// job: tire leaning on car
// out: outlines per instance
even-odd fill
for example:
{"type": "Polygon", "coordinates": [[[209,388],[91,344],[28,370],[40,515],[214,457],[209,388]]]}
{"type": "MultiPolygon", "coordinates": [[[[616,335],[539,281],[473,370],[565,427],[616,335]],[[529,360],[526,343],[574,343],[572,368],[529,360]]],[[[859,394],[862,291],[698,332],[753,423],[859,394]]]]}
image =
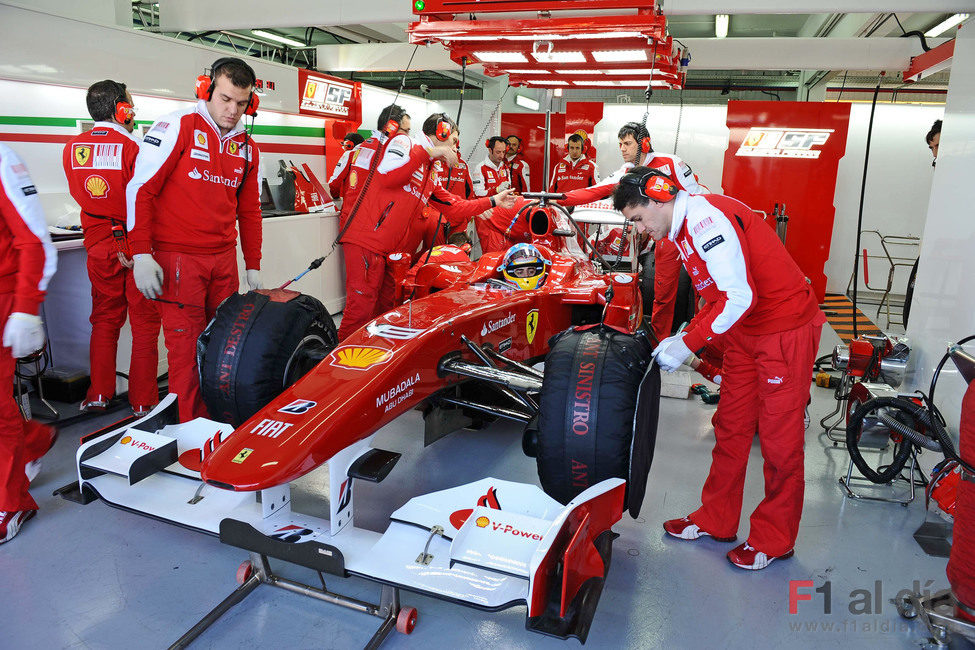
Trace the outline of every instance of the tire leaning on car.
{"type": "Polygon", "coordinates": [[[540,401],[536,455],[540,484],[547,494],[564,504],[589,487],[607,478],[618,477],[627,479],[627,507],[635,518],[642,502],[655,443],[660,393],[659,368],[651,362],[652,345],[642,331],[632,336],[599,325],[585,329],[570,329],[552,338],[546,362],[540,401]]]}
{"type": "Polygon", "coordinates": [[[253,291],[243,294],[233,294],[221,304],[197,343],[197,355],[202,397],[212,419],[239,426],[315,366],[337,343],[337,332],[332,318],[318,299],[297,292],[276,289],[253,291]]]}

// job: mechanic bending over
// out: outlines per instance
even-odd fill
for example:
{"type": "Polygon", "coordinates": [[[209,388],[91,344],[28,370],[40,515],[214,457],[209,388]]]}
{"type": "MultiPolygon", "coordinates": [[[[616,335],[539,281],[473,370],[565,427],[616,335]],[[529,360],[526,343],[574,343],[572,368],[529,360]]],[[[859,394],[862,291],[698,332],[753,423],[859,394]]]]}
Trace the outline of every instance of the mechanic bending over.
{"type": "Polygon", "coordinates": [[[214,62],[208,75],[197,77],[197,106],[171,113],[156,121],[143,139],[126,195],[130,245],[133,255],[135,284],[147,298],[158,300],[168,355],[170,391],[177,394],[181,422],[208,415],[200,394],[195,343],[219,305],[239,288],[236,246],[238,226],[246,269],[246,280],[250,289],[262,288],[260,269],[262,230],[259,190],[259,150],[245,129],[241,116],[256,114],[258,100],[254,92],[256,78],[253,69],[239,58],[221,58],[214,62]]]}
{"type": "Polygon", "coordinates": [[[90,385],[80,410],[85,411],[104,411],[116,390],[116,361],[119,333],[128,313],[132,337],[131,355],[128,376],[128,400],[136,416],[146,415],[158,402],[158,343],[160,317],[157,305],[145,298],[135,286],[126,232],[126,186],[132,177],[140,142],[131,135],[134,127],[135,107],[125,85],[112,80],[103,80],[89,87],[86,98],[88,110],[95,123],[93,128],[69,140],[63,151],[63,165],[71,196],[80,205],[88,275],[91,282],[90,385]]]}
{"type": "Polygon", "coordinates": [[[657,243],[667,238],[676,244],[684,265],[706,303],[684,332],[663,340],[653,352],[660,367],[671,373],[706,344],[719,341],[725,345],[721,378],[722,395],[713,420],[716,440],[709,474],[702,492],[702,507],[685,517],[664,522],[669,535],[689,541],[708,534],[719,541],[735,541],[742,505],[745,472],[754,434],[758,431],[764,463],[765,497],[751,515],[748,540],[726,554],[730,562],[744,569],[762,569],[774,560],[792,557],[803,504],[804,480],[804,409],[810,393],[809,378],[825,318],[804,275],[774,233],[754,212],[737,200],[717,194],[692,195],[679,187],[673,177],[647,167],[637,167],[623,177],[614,194],[614,205],[641,233],[648,232],[657,243]]]}
{"type": "Polygon", "coordinates": [[[46,336],[39,312],[49,280],[57,267],[57,253],[50,239],[46,220],[33,182],[24,163],[9,147],[0,142],[0,324],[3,332],[0,347],[0,545],[13,538],[24,523],[36,514],[38,506],[28,491],[29,483],[40,470],[39,460],[52,446],[56,438],[56,429],[33,420],[25,422],[13,397],[16,358],[27,356],[43,347],[46,336]]]}
{"type": "Polygon", "coordinates": [[[436,201],[439,210],[452,219],[465,219],[484,211],[497,204],[509,206],[515,201],[510,189],[493,196],[467,201],[446,191],[434,181],[431,160],[442,159],[449,167],[457,163],[456,148],[459,139],[454,121],[444,114],[433,114],[424,122],[423,131],[415,140],[404,134],[395,134],[379,151],[375,172],[368,185],[362,188],[358,209],[349,216],[345,230],[340,239],[344,246],[346,273],[346,303],[338,336],[342,340],[374,317],[392,308],[394,299],[394,276],[387,262],[387,254],[415,250],[417,231],[410,226],[428,200],[436,201]]]}

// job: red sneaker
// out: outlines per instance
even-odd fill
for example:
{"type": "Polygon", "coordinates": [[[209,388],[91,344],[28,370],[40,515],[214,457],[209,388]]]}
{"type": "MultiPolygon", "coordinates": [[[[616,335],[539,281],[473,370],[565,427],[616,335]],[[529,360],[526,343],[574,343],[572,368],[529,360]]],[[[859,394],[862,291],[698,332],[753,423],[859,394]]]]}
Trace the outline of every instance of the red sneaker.
{"type": "Polygon", "coordinates": [[[677,538],[687,540],[693,540],[703,536],[710,536],[715,540],[721,542],[731,542],[736,541],[737,536],[725,537],[717,537],[708,532],[703,530],[689,519],[689,517],[685,517],[678,519],[674,519],[664,522],[663,527],[666,532],[670,535],[677,538]]]}
{"type": "Polygon", "coordinates": [[[783,554],[778,556],[771,556],[752,547],[746,542],[736,547],[727,553],[727,557],[731,563],[740,568],[748,570],[760,570],[765,568],[775,560],[788,558],[794,556],[794,550],[790,550],[783,554]]]}
{"type": "Polygon", "coordinates": [[[36,514],[36,510],[25,510],[13,512],[0,511],[0,544],[4,543],[12,539],[19,531],[22,525],[36,514]]]}

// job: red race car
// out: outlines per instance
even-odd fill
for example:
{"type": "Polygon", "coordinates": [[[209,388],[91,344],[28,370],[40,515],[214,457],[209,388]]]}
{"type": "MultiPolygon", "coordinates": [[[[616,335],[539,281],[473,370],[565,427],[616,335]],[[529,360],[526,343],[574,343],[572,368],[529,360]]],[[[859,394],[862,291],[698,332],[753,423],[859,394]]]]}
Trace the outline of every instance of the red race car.
{"type": "MultiPolygon", "coordinates": [[[[642,301],[636,272],[608,271],[579,226],[562,208],[544,203],[553,195],[539,195],[541,205],[527,205],[520,217],[528,220],[536,248],[551,263],[543,285],[522,291],[503,281],[499,267],[503,253],[487,254],[475,262],[427,263],[403,291],[404,303],[366,324],[337,346],[332,319],[316,299],[286,290],[252,292],[229,298],[199,341],[203,396],[214,419],[177,424],[174,394],[143,419],[91,435],[77,451],[78,482],[64,488],[64,496],[84,503],[94,499],[210,533],[253,554],[239,574],[244,585],[283,584],[267,567],[270,556],[340,575],[358,575],[384,584],[384,599],[370,612],[386,619],[375,640],[381,640],[396,621],[404,632],[413,624],[398,603],[399,587],[482,608],[497,609],[527,602],[529,629],[584,641],[609,564],[613,526],[626,507],[635,518],[642,502],[655,439],[660,380],[642,324],[642,301]],[[525,423],[524,449],[537,459],[541,487],[471,476],[474,482],[414,498],[393,513],[388,530],[380,534],[353,526],[353,488],[356,480],[381,481],[389,475],[400,455],[369,445],[376,431],[403,413],[423,406],[428,443],[470,422],[502,418],[525,423]],[[311,517],[290,510],[290,483],[323,464],[329,465],[330,519],[311,517]]],[[[302,594],[323,591],[302,585],[302,594]]]]}

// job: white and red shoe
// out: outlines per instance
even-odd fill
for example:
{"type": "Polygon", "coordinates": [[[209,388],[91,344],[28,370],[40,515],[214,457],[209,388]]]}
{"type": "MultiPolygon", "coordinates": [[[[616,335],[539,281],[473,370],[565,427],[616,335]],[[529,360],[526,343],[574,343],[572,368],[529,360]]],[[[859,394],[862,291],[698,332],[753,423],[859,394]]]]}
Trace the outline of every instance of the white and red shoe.
{"type": "Polygon", "coordinates": [[[36,510],[25,510],[13,512],[0,511],[0,544],[4,543],[12,539],[19,531],[22,525],[36,514],[36,510]]]}
{"type": "Polygon", "coordinates": [[[679,539],[690,540],[698,539],[703,536],[710,536],[715,540],[721,542],[733,542],[737,540],[737,536],[725,537],[717,537],[702,529],[691,521],[689,517],[685,517],[678,519],[674,519],[664,522],[663,527],[668,534],[679,539]]]}
{"type": "Polygon", "coordinates": [[[794,556],[794,550],[790,550],[780,556],[769,555],[752,547],[747,542],[738,546],[727,553],[727,557],[731,563],[740,568],[748,570],[760,570],[765,568],[774,561],[778,559],[785,559],[794,556]]]}
{"type": "Polygon", "coordinates": [[[28,437],[31,439],[31,448],[33,448],[33,441],[36,436],[38,440],[43,440],[43,451],[38,458],[25,464],[25,472],[28,479],[28,483],[32,482],[40,472],[42,465],[42,459],[53,447],[58,437],[58,430],[53,426],[42,424],[34,420],[30,420],[25,424],[28,437]]]}

